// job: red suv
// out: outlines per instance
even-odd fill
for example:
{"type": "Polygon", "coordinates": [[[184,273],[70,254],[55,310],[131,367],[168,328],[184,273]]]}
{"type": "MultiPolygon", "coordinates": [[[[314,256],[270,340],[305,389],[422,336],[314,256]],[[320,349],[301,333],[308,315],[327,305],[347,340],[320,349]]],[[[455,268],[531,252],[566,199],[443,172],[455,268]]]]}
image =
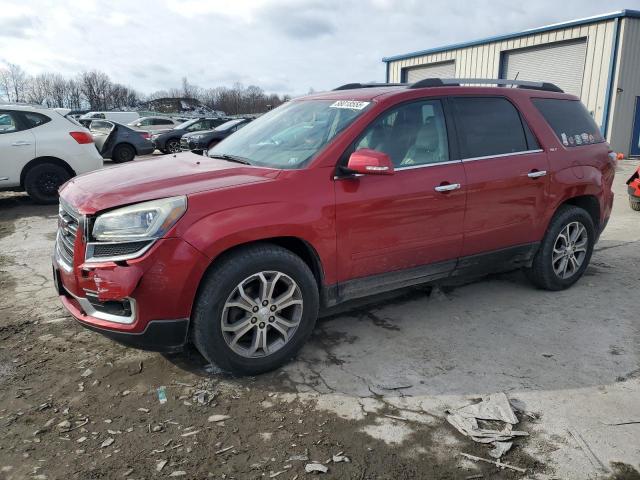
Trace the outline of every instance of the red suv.
{"type": "Polygon", "coordinates": [[[60,219],[54,258],[54,274],[62,303],[82,325],[130,346],[168,352],[192,342],[207,359],[235,373],[254,374],[278,367],[298,351],[312,332],[319,310],[344,301],[418,283],[445,283],[457,278],[523,267],[535,286],[550,290],[566,289],[578,280],[587,268],[595,243],[610,217],[615,161],[597,126],[578,99],[549,84],[492,80],[485,83],[512,86],[460,86],[449,80],[429,79],[410,85],[346,85],[335,90],[296,99],[260,117],[201,156],[189,153],[109,168],[72,179],[60,190],[60,219]]]}

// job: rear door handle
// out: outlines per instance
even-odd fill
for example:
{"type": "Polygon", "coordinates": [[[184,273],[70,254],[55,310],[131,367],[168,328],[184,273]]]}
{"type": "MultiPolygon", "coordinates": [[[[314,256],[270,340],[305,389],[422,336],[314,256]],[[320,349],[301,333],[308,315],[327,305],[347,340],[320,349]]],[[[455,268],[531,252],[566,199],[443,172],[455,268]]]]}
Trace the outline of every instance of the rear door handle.
{"type": "Polygon", "coordinates": [[[448,184],[442,185],[435,187],[435,191],[440,192],[446,192],[456,190],[461,188],[461,184],[455,183],[457,184],[448,184]]]}
{"type": "Polygon", "coordinates": [[[26,146],[30,145],[30,142],[24,141],[17,141],[13,143],[12,142],[12,146],[26,146]]]}
{"type": "Polygon", "coordinates": [[[532,171],[527,174],[528,177],[531,178],[537,178],[545,176],[547,173],[548,172],[543,170],[541,171],[532,171]]]}

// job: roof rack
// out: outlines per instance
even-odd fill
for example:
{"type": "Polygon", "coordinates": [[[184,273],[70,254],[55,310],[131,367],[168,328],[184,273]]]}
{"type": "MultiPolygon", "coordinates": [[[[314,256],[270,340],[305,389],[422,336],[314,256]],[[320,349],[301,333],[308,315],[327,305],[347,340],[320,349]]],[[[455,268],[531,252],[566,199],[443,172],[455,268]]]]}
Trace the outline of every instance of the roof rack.
{"type": "Polygon", "coordinates": [[[470,78],[447,79],[437,78],[427,78],[411,84],[408,88],[412,89],[421,88],[445,86],[460,86],[463,84],[487,84],[516,86],[518,88],[530,89],[564,93],[564,91],[554,84],[547,82],[537,82],[518,80],[496,79],[470,78]]]}
{"type": "Polygon", "coordinates": [[[406,86],[406,83],[348,83],[333,89],[334,91],[355,89],[366,88],[386,87],[401,86],[406,86]]]}

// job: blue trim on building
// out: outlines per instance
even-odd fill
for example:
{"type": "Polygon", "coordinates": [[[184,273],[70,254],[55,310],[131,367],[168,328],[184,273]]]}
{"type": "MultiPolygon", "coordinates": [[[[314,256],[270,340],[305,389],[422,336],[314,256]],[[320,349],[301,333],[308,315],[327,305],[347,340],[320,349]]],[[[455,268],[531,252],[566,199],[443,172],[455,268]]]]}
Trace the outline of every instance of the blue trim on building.
{"type": "Polygon", "coordinates": [[[620,30],[622,23],[619,18],[616,17],[614,27],[614,35],[612,47],[610,68],[609,70],[603,115],[603,123],[601,127],[601,131],[604,137],[607,137],[609,125],[609,111],[615,89],[614,88],[614,83],[615,69],[617,64],[619,48],[618,47],[620,30]]]}
{"type": "Polygon", "coordinates": [[[549,25],[520,32],[495,36],[473,41],[449,45],[426,50],[418,51],[400,55],[385,57],[381,60],[386,63],[421,56],[462,48],[476,46],[488,43],[507,40],[554,30],[562,29],[605,21],[605,20],[625,18],[625,17],[640,18],[640,11],[625,9],[617,12],[565,22],[549,25]]]}

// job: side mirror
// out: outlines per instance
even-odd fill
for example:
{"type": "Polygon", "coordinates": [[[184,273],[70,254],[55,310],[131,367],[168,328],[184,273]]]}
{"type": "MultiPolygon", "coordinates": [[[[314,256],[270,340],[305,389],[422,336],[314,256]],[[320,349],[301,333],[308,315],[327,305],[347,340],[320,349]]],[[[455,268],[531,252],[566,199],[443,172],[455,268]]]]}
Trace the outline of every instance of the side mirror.
{"type": "Polygon", "coordinates": [[[394,172],[393,164],[389,156],[385,153],[370,149],[361,149],[352,153],[349,158],[347,168],[352,173],[370,175],[392,175],[394,172]]]}

